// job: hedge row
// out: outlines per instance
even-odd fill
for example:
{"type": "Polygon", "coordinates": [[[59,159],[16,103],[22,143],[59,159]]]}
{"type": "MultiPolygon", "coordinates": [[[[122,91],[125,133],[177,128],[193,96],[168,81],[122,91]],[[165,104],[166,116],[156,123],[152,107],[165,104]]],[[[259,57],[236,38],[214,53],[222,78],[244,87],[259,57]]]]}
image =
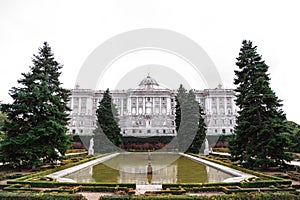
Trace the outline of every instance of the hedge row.
{"type": "Polygon", "coordinates": [[[80,194],[52,194],[40,193],[22,192],[15,193],[11,192],[1,192],[0,195],[0,199],[3,200],[86,200],[86,198],[80,194]]]}
{"type": "Polygon", "coordinates": [[[290,186],[292,182],[291,180],[257,180],[259,181],[247,182],[226,182],[206,183],[190,183],[184,184],[186,183],[172,184],[163,184],[162,187],[164,189],[172,187],[182,187],[186,189],[188,188],[192,188],[211,187],[232,186],[238,186],[244,188],[258,188],[265,187],[276,186],[276,187],[284,185],[285,186],[290,186]]]}
{"type": "Polygon", "coordinates": [[[103,196],[99,198],[100,200],[119,199],[128,200],[126,199],[139,200],[146,200],[151,199],[155,200],[184,199],[189,199],[210,200],[300,200],[300,196],[295,194],[287,193],[267,193],[261,192],[259,193],[255,193],[235,194],[228,195],[208,196],[191,196],[187,195],[171,196],[166,195],[152,196],[127,196],[129,195],[120,196],[114,195],[116,196],[103,196]]]}
{"type": "Polygon", "coordinates": [[[21,174],[17,174],[19,173],[11,175],[1,174],[0,176],[0,180],[10,179],[14,179],[19,178],[25,175],[21,174]]]}
{"type": "Polygon", "coordinates": [[[33,192],[50,193],[54,193],[52,192],[59,193],[66,193],[73,194],[79,191],[80,187],[81,186],[70,187],[62,186],[58,188],[51,189],[37,188],[33,188],[29,185],[19,184],[13,184],[15,185],[10,185],[2,189],[5,191],[16,192],[33,192]]]}
{"type": "Polygon", "coordinates": [[[63,182],[55,182],[37,181],[9,181],[6,183],[11,184],[24,184],[32,186],[30,187],[45,188],[54,188],[63,186],[70,187],[80,186],[91,187],[114,187],[118,186],[119,187],[124,187],[136,189],[136,184],[134,183],[102,183],[98,182],[94,183],[81,183],[63,182]]]}
{"type": "Polygon", "coordinates": [[[283,186],[279,185],[278,187],[272,185],[268,187],[254,187],[244,188],[236,185],[236,186],[230,185],[232,186],[225,186],[205,187],[188,187],[180,186],[180,185],[177,187],[172,187],[163,189],[165,190],[152,192],[154,194],[170,194],[174,195],[183,194],[187,192],[197,193],[204,192],[223,192],[227,194],[235,193],[256,192],[260,192],[264,191],[269,192],[277,192],[281,191],[288,192],[294,192],[297,190],[296,189],[290,186],[283,186]]]}

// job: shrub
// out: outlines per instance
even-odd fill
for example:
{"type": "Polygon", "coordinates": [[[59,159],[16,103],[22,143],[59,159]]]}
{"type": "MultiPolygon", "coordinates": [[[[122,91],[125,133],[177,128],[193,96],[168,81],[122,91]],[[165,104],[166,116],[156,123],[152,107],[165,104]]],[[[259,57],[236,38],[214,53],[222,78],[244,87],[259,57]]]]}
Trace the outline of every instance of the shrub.
{"type": "Polygon", "coordinates": [[[212,149],[215,153],[216,152],[229,153],[229,148],[214,148],[212,149]]]}
{"type": "Polygon", "coordinates": [[[86,200],[86,198],[80,194],[51,194],[39,193],[21,192],[4,192],[0,193],[0,199],[3,200],[86,200]]]}

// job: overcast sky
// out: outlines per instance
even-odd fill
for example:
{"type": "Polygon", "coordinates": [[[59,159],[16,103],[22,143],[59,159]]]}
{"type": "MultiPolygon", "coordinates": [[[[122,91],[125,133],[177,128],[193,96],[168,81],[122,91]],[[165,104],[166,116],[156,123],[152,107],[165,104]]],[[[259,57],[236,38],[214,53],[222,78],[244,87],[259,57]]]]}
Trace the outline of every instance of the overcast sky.
{"type": "MultiPolygon", "coordinates": [[[[199,44],[213,61],[221,76],[224,87],[233,88],[235,64],[243,39],[252,40],[258,47],[258,52],[270,67],[271,87],[283,102],[285,111],[288,119],[300,123],[300,118],[298,114],[300,110],[298,95],[299,77],[299,69],[300,25],[299,21],[300,17],[299,5],[296,1],[222,1],[199,1],[153,0],[145,1],[141,0],[99,1],[43,1],[39,0],[33,1],[0,0],[0,64],[1,68],[0,79],[1,83],[0,90],[0,100],[7,102],[11,101],[8,92],[11,87],[16,85],[17,79],[21,78],[21,73],[30,71],[28,67],[31,63],[31,58],[44,41],[48,41],[53,50],[57,61],[64,65],[62,72],[61,80],[66,88],[74,88],[79,70],[89,55],[101,44],[111,38],[124,32],[144,28],[157,28],[171,30],[184,35],[199,44]]],[[[145,60],[144,66],[152,64],[145,60]]],[[[155,64],[161,64],[156,59],[155,64]]]]}

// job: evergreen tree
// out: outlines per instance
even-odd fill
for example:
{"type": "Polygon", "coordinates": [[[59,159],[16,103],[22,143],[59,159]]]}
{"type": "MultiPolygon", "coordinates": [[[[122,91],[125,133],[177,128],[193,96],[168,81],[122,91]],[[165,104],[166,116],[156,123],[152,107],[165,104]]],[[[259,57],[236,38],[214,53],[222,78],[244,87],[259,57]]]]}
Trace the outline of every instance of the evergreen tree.
{"type": "Polygon", "coordinates": [[[175,112],[175,117],[176,131],[178,132],[180,126],[181,116],[181,109],[180,105],[183,100],[184,99],[185,99],[186,94],[186,90],[181,83],[180,86],[178,90],[177,89],[177,94],[175,98],[176,105],[175,110],[176,114],[175,112]]]}
{"type": "Polygon", "coordinates": [[[289,135],[291,142],[291,144],[288,149],[290,150],[288,151],[300,153],[300,125],[294,122],[290,121],[287,123],[290,125],[291,129],[292,130],[290,135],[289,135]]]}
{"type": "MultiPolygon", "coordinates": [[[[4,132],[2,131],[4,124],[4,123],[7,118],[6,114],[1,112],[1,111],[0,112],[0,142],[2,140],[4,136],[4,132]]],[[[0,110],[1,110],[1,103],[0,105],[0,110]]]]}
{"type": "Polygon", "coordinates": [[[257,47],[252,45],[252,41],[243,41],[236,64],[240,69],[235,71],[236,77],[233,84],[237,85],[236,91],[236,104],[239,108],[236,127],[229,147],[230,149],[233,161],[238,161],[245,166],[250,168],[257,167],[268,168],[266,167],[273,166],[284,165],[286,161],[290,161],[292,157],[284,151],[289,144],[289,140],[286,133],[290,131],[285,115],[281,108],[282,106],[281,102],[270,87],[268,69],[268,67],[256,51],[257,47]]]}
{"type": "Polygon", "coordinates": [[[199,114],[198,129],[196,134],[188,150],[188,152],[192,153],[197,154],[204,150],[204,141],[206,137],[206,126],[204,118],[205,114],[203,110],[200,105],[198,105],[199,109],[199,114]]]}
{"type": "Polygon", "coordinates": [[[114,104],[113,104],[109,89],[108,89],[104,92],[102,100],[100,101],[99,106],[96,112],[97,120],[97,127],[94,132],[95,138],[95,151],[96,153],[105,152],[113,150],[117,149],[110,144],[112,143],[116,146],[120,146],[122,142],[122,137],[120,133],[121,131],[118,124],[118,119],[117,110],[114,104]],[[110,143],[106,140],[108,139],[111,143],[110,143]],[[107,137],[102,137],[104,136],[103,133],[107,137]]]}
{"type": "Polygon", "coordinates": [[[185,89],[180,85],[177,95],[177,102],[180,102],[176,106],[176,118],[177,138],[179,151],[183,152],[188,151],[192,153],[199,153],[202,144],[205,138],[206,124],[205,126],[204,120],[201,115],[203,115],[203,111],[198,103],[195,99],[195,95],[191,89],[187,94],[185,89]]]}
{"type": "Polygon", "coordinates": [[[10,95],[13,100],[13,104],[3,104],[1,110],[6,113],[8,119],[3,126],[3,130],[6,134],[3,141],[1,141],[1,161],[10,163],[16,165],[26,165],[33,166],[39,164],[43,161],[51,162],[59,158],[59,153],[64,154],[69,146],[69,138],[66,134],[69,108],[67,106],[69,91],[62,88],[59,80],[60,72],[62,65],[55,61],[54,56],[49,45],[45,42],[42,48],[39,48],[39,53],[32,58],[33,65],[28,73],[22,73],[22,77],[18,82],[21,87],[13,87],[10,91],[10,95]]]}

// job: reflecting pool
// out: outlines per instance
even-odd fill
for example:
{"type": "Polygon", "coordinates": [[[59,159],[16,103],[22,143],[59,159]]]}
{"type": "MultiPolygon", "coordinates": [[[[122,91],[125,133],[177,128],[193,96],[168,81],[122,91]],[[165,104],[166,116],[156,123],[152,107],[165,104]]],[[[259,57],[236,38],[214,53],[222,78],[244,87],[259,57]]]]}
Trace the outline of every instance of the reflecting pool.
{"type": "Polygon", "coordinates": [[[131,153],[129,154],[121,154],[111,159],[99,164],[85,168],[64,177],[75,180],[77,182],[117,182],[121,183],[128,182],[133,182],[138,184],[159,183],[196,183],[217,182],[221,182],[228,178],[235,177],[232,175],[224,172],[217,169],[192,160],[183,156],[178,156],[178,154],[156,153],[152,154],[142,153],[131,153]]]}

